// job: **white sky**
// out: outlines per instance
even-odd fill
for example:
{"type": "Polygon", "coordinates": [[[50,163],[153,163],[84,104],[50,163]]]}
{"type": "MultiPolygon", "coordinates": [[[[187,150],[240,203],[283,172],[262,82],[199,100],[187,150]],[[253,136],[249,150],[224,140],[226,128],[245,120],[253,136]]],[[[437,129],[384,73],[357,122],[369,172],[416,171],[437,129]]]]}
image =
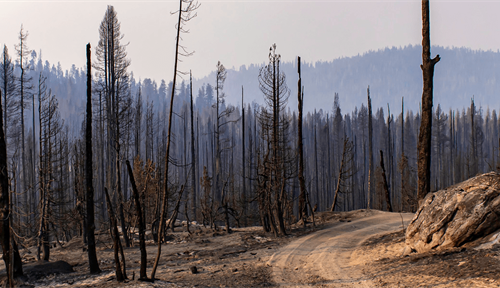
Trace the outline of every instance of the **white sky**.
{"type": "MultiPolygon", "coordinates": [[[[332,60],[339,57],[351,56],[386,47],[412,45],[421,43],[421,1],[415,1],[256,1],[216,1],[200,0],[201,5],[197,16],[187,26],[191,33],[183,36],[183,44],[197,53],[180,65],[182,70],[192,69],[195,78],[201,78],[213,70],[219,60],[228,68],[266,62],[269,47],[275,42],[284,61],[293,61],[297,55],[304,61],[332,60]]],[[[0,0],[0,45],[6,44],[12,57],[21,24],[29,31],[28,46],[37,51],[42,50],[43,58],[53,64],[60,62],[64,70],[69,69],[73,63],[78,67],[85,67],[85,46],[89,41],[94,48],[98,40],[98,28],[108,4],[114,6],[118,14],[125,43],[130,43],[127,48],[128,56],[132,62],[130,69],[136,78],[164,79],[168,82],[172,79],[176,17],[169,14],[178,8],[178,1],[10,1],[0,0]]],[[[432,45],[467,47],[474,49],[495,50],[500,49],[500,1],[431,1],[431,41],[432,45]]]]}

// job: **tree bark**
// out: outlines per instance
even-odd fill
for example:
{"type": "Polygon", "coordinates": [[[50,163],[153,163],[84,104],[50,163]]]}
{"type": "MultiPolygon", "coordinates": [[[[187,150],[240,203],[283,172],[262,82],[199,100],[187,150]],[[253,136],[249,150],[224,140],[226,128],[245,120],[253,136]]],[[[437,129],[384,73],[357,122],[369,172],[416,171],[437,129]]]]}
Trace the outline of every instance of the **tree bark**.
{"type": "Polygon", "coordinates": [[[111,222],[112,228],[112,236],[114,243],[114,255],[116,267],[116,275],[117,281],[122,282],[127,279],[126,272],[125,263],[125,259],[123,256],[123,250],[121,245],[120,238],[117,226],[117,223],[115,215],[113,211],[112,205],[107,188],[104,188],[106,196],[106,200],[107,204],[108,212],[111,222]],[[121,251],[122,258],[123,262],[123,271],[122,269],[119,257],[119,251],[121,251]]]}
{"type": "MultiPolygon", "coordinates": [[[[1,187],[0,196],[0,231],[2,232],[0,235],[0,243],[2,247],[4,261],[8,277],[8,283],[9,287],[14,287],[13,276],[11,272],[11,260],[12,251],[10,245],[10,221],[9,199],[10,197],[8,188],[7,157],[5,137],[3,129],[0,129],[0,189],[1,187]]],[[[0,127],[3,127],[3,120],[0,116],[0,127]]],[[[2,109],[2,105],[0,105],[0,115],[3,115],[2,109]]],[[[0,100],[2,91],[0,89],[0,100]]]]}
{"type": "Polygon", "coordinates": [[[243,214],[244,226],[248,225],[247,212],[247,208],[246,187],[246,172],[245,145],[246,147],[245,138],[245,109],[244,102],[243,85],[242,88],[242,182],[242,196],[243,210],[243,214]]]}
{"type": "Polygon", "coordinates": [[[180,189],[177,201],[171,216],[168,223],[172,231],[173,232],[174,232],[175,224],[175,222],[177,219],[180,207],[180,204],[185,186],[183,184],[180,189]]]}
{"type": "MultiPolygon", "coordinates": [[[[319,190],[319,182],[318,178],[319,178],[318,164],[318,160],[317,133],[317,123],[315,126],[313,123],[314,135],[314,148],[315,174],[315,200],[315,205],[319,205],[318,204],[320,198],[319,195],[320,195],[319,190]]],[[[316,109],[314,113],[315,120],[317,116],[316,109]]]]}
{"type": "Polygon", "coordinates": [[[369,153],[369,161],[368,182],[367,203],[367,208],[370,209],[371,207],[371,197],[373,170],[373,137],[372,116],[372,110],[370,94],[369,85],[367,89],[368,107],[368,125],[369,143],[368,147],[369,153]]]}
{"type": "Polygon", "coordinates": [[[192,169],[193,173],[191,173],[191,207],[193,219],[196,220],[196,206],[197,202],[196,169],[196,164],[195,147],[194,124],[193,94],[192,91],[192,76],[190,72],[190,96],[191,104],[190,102],[191,118],[191,145],[192,169]]]}
{"type": "Polygon", "coordinates": [[[129,161],[127,159],[126,163],[129,176],[133,192],[134,199],[136,207],[136,211],[138,219],[139,228],[140,254],[141,252],[140,260],[141,258],[140,271],[140,276],[139,280],[147,280],[146,267],[147,269],[147,254],[145,240],[145,222],[143,217],[139,195],[134,177],[131,166],[129,161]]]}
{"type": "Polygon", "coordinates": [[[94,229],[95,231],[94,216],[94,191],[93,186],[92,143],[92,91],[91,60],[91,48],[90,43],[86,45],[87,65],[87,91],[86,124],[86,131],[85,136],[86,146],[86,153],[85,168],[87,192],[86,202],[87,214],[88,249],[89,267],[92,274],[101,272],[96,254],[95,236],[94,229]]]}
{"type": "Polygon", "coordinates": [[[387,207],[387,211],[392,212],[393,212],[392,206],[391,203],[389,190],[386,175],[383,156],[383,152],[384,151],[380,150],[380,155],[381,159],[380,161],[380,165],[382,169],[382,175],[383,187],[385,195],[387,207]]]}
{"type": "Polygon", "coordinates": [[[431,141],[433,95],[433,85],[434,65],[440,61],[439,55],[432,59],[430,51],[431,46],[430,41],[430,23],[429,0],[422,0],[422,21],[423,25],[422,30],[422,34],[423,38],[422,43],[422,63],[421,67],[423,75],[422,113],[422,115],[418,140],[418,181],[417,198],[419,202],[430,192],[430,171],[431,149],[431,141]]]}
{"type": "Polygon", "coordinates": [[[299,164],[299,183],[300,187],[299,200],[299,218],[303,220],[303,225],[305,229],[306,223],[307,212],[306,199],[306,193],[304,173],[304,164],[303,141],[303,131],[302,127],[303,117],[303,93],[301,83],[300,57],[298,57],[298,72],[299,76],[298,83],[298,142],[299,164]]]}
{"type": "Polygon", "coordinates": [[[338,195],[340,192],[340,187],[343,176],[343,172],[346,159],[347,148],[348,142],[349,141],[346,137],[346,139],[344,139],[343,149],[339,172],[337,180],[337,184],[334,196],[332,205],[330,209],[331,212],[333,212],[337,203],[338,195]]]}

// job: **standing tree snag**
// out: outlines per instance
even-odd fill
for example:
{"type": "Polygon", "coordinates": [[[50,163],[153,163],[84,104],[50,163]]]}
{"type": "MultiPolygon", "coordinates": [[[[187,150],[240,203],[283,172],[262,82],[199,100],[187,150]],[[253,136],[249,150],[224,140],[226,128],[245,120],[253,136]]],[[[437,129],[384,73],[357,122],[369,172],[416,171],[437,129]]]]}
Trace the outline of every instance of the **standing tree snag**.
{"type": "Polygon", "coordinates": [[[383,152],[384,151],[380,150],[380,166],[382,170],[382,177],[384,194],[386,199],[387,209],[388,212],[393,212],[392,205],[391,206],[390,196],[385,169],[383,156],[383,152]]]}
{"type": "MultiPolygon", "coordinates": [[[[10,259],[13,251],[10,248],[10,228],[9,217],[10,219],[9,202],[8,178],[7,167],[7,155],[5,137],[3,127],[3,118],[0,116],[0,218],[1,216],[0,225],[0,243],[2,247],[4,261],[8,277],[8,286],[13,287],[14,285],[11,270],[11,263],[10,259]]],[[[2,104],[0,101],[0,115],[3,115],[2,108],[2,104]]],[[[2,90],[0,90],[0,100],[1,98],[2,90]]]]}
{"type": "Polygon", "coordinates": [[[85,135],[86,149],[85,170],[87,191],[86,205],[87,211],[87,222],[88,244],[88,253],[90,272],[92,274],[101,272],[97,258],[96,253],[95,237],[94,232],[95,227],[94,220],[94,199],[92,157],[92,98],[91,55],[91,46],[90,43],[86,45],[87,67],[87,96],[86,119],[86,131],[85,135]]]}
{"type": "MultiPolygon", "coordinates": [[[[196,219],[196,204],[197,202],[196,197],[197,193],[196,178],[196,165],[195,148],[194,125],[194,114],[193,104],[192,81],[192,75],[190,71],[190,100],[191,132],[191,145],[192,169],[193,173],[191,173],[191,207],[193,219],[197,220],[196,219]]],[[[188,223],[189,226],[189,220],[188,223]]]]}
{"type": "Polygon", "coordinates": [[[132,187],[132,189],[139,225],[139,235],[141,260],[140,265],[140,276],[139,280],[148,280],[146,272],[147,264],[147,254],[145,242],[145,220],[143,217],[143,212],[142,212],[140,199],[138,191],[132,170],[130,163],[127,159],[126,161],[127,169],[132,187]]]}
{"type": "Polygon", "coordinates": [[[106,177],[107,187],[112,190],[117,197],[113,197],[113,201],[117,200],[116,207],[116,213],[122,227],[123,238],[127,247],[130,247],[130,240],[128,236],[124,212],[124,197],[122,189],[121,172],[120,163],[124,156],[121,146],[127,132],[129,110],[132,102],[129,91],[129,75],[127,71],[130,64],[130,60],[126,58],[127,54],[125,49],[127,45],[122,44],[123,35],[120,30],[121,25],[117,17],[117,13],[113,6],[108,5],[103,19],[99,27],[99,41],[96,48],[96,60],[95,67],[100,78],[98,82],[103,93],[106,112],[107,128],[107,168],[106,177]]]}
{"type": "Polygon", "coordinates": [[[353,155],[354,145],[352,141],[344,134],[343,149],[342,156],[337,179],[337,186],[334,195],[332,206],[329,208],[332,213],[337,205],[338,195],[343,192],[341,187],[345,186],[344,182],[347,182],[347,179],[353,176],[353,165],[354,159],[353,155]]]}
{"type": "Polygon", "coordinates": [[[246,129],[245,122],[245,110],[243,85],[242,88],[242,194],[243,210],[244,222],[244,226],[248,226],[247,212],[247,208],[248,202],[247,204],[246,189],[246,173],[245,166],[246,168],[245,159],[245,127],[246,129]]]}
{"type": "Polygon", "coordinates": [[[258,78],[259,82],[259,87],[264,96],[265,106],[261,108],[258,118],[261,125],[261,134],[263,151],[258,168],[259,181],[258,193],[266,198],[263,207],[266,209],[271,230],[275,236],[286,236],[285,220],[287,206],[290,202],[289,193],[291,185],[290,181],[295,178],[296,152],[292,151],[288,138],[290,123],[289,118],[285,117],[286,107],[290,92],[286,83],[286,77],[284,73],[280,71],[281,55],[276,53],[276,44],[273,44],[268,52],[269,64],[260,69],[258,78]]]}
{"type": "Polygon", "coordinates": [[[118,282],[123,282],[127,278],[126,273],[125,260],[118,230],[117,225],[117,221],[113,209],[110,197],[106,187],[104,188],[109,218],[111,222],[111,237],[113,238],[114,256],[116,268],[115,271],[116,278],[118,282]],[[120,262],[120,253],[122,257],[122,262],[120,262]],[[123,268],[121,267],[123,263],[123,268]]]}
{"type": "Polygon", "coordinates": [[[297,58],[298,64],[298,72],[299,76],[298,83],[298,142],[299,164],[299,183],[300,187],[299,202],[299,218],[302,219],[304,228],[306,224],[307,211],[306,204],[305,180],[304,175],[303,138],[302,131],[303,105],[303,94],[301,88],[301,82],[300,57],[297,58]]]}
{"type": "Polygon", "coordinates": [[[368,182],[367,203],[367,208],[370,209],[371,207],[371,196],[373,172],[373,136],[372,115],[372,110],[369,85],[367,89],[368,107],[368,123],[369,145],[369,161],[368,182]]]}
{"type": "Polygon", "coordinates": [[[169,156],[171,142],[172,128],[172,118],[173,114],[175,89],[177,73],[179,73],[178,68],[178,61],[179,55],[186,57],[192,55],[192,53],[188,53],[185,47],[179,45],[181,31],[187,33],[188,31],[184,29],[184,25],[198,15],[193,13],[199,6],[199,4],[193,0],[180,0],[179,3],[178,17],[176,41],[173,82],[171,92],[169,117],[168,125],[166,151],[165,156],[165,183],[162,198],[160,220],[158,232],[158,246],[157,253],[151,274],[151,280],[154,281],[161,254],[162,237],[165,229],[165,216],[166,212],[168,188],[169,156]],[[180,52],[178,48],[183,49],[184,53],[180,52]],[[183,9],[183,4],[184,2],[187,6],[183,9]]]}
{"type": "Polygon", "coordinates": [[[433,85],[434,65],[440,61],[439,55],[432,59],[430,51],[431,46],[430,41],[429,0],[422,0],[422,20],[423,24],[422,31],[423,40],[422,41],[422,63],[421,67],[423,75],[422,113],[420,132],[418,138],[418,181],[417,198],[419,202],[430,192],[430,176],[431,138],[433,95],[433,85]]]}

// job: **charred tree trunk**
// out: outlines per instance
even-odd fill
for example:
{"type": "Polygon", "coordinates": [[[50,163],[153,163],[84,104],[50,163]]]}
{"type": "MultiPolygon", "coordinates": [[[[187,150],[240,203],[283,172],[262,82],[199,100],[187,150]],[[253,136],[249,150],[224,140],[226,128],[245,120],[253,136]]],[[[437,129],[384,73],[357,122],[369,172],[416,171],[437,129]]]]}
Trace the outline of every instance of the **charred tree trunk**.
{"type": "Polygon", "coordinates": [[[246,169],[245,148],[246,145],[245,140],[245,112],[243,89],[243,85],[242,87],[242,182],[242,196],[244,224],[245,228],[248,224],[247,215],[247,207],[246,186],[246,172],[245,167],[246,169]]]}
{"type": "Polygon", "coordinates": [[[180,189],[177,201],[169,221],[169,225],[173,233],[174,232],[175,224],[176,219],[177,221],[178,212],[179,214],[180,204],[185,186],[183,184],[180,189]]]}
{"type": "Polygon", "coordinates": [[[85,167],[86,179],[87,193],[86,197],[87,219],[88,245],[88,253],[90,273],[92,274],[101,272],[97,258],[96,253],[95,236],[94,231],[95,227],[94,220],[94,197],[93,180],[92,149],[92,107],[91,64],[91,48],[90,43],[86,45],[87,65],[87,91],[86,124],[86,132],[85,136],[86,146],[86,154],[85,167]]]}
{"type": "Polygon", "coordinates": [[[117,226],[117,223],[115,215],[113,211],[112,205],[107,188],[104,188],[105,192],[108,211],[112,227],[112,236],[114,243],[114,255],[116,267],[116,277],[117,281],[122,282],[127,279],[126,272],[125,263],[125,259],[123,256],[123,251],[117,226]],[[122,269],[119,257],[119,253],[121,250],[123,265],[123,269],[122,269]]]}
{"type": "MultiPolygon", "coordinates": [[[[14,286],[13,274],[8,272],[12,271],[11,266],[11,259],[12,251],[10,245],[10,225],[9,218],[10,220],[9,200],[10,196],[8,187],[9,187],[7,168],[7,155],[5,137],[3,129],[0,129],[0,189],[1,187],[0,196],[0,228],[2,233],[0,235],[0,243],[2,247],[4,261],[8,277],[8,284],[10,288],[14,286]]],[[[3,118],[0,116],[0,127],[3,127],[3,118]]],[[[0,114],[3,115],[2,106],[0,103],[0,114]]],[[[0,89],[0,100],[2,91],[0,89]]]]}
{"type": "Polygon", "coordinates": [[[327,202],[325,203],[329,203],[331,194],[331,168],[330,141],[330,131],[329,116],[327,113],[327,124],[326,122],[327,128],[327,155],[327,179],[326,183],[327,182],[326,196],[327,202]]]}
{"type": "Polygon", "coordinates": [[[225,229],[228,234],[232,233],[231,228],[230,230],[229,213],[228,203],[226,200],[223,207],[224,208],[225,222],[226,229],[225,229]]]}
{"type": "Polygon", "coordinates": [[[369,148],[368,146],[369,154],[369,161],[368,182],[367,203],[367,208],[370,209],[371,207],[371,197],[373,170],[373,137],[372,116],[372,108],[371,104],[370,91],[368,86],[367,90],[368,106],[368,124],[369,144],[369,148]]]}
{"type": "Polygon", "coordinates": [[[139,225],[139,241],[141,257],[140,256],[141,261],[140,268],[140,276],[139,280],[146,280],[148,279],[146,271],[147,265],[147,254],[145,240],[145,222],[143,216],[140,199],[139,200],[139,195],[130,163],[127,159],[126,163],[129,176],[132,187],[133,193],[139,225]]]}
{"type": "Polygon", "coordinates": [[[387,211],[392,212],[393,212],[391,203],[389,190],[387,181],[384,163],[383,155],[383,151],[381,149],[380,151],[380,155],[381,159],[380,160],[380,164],[382,171],[382,175],[383,187],[385,195],[387,207],[387,211]]]}
{"type": "MultiPolygon", "coordinates": [[[[122,168],[121,170],[120,155],[120,149],[118,148],[116,153],[117,157],[116,166],[116,183],[118,199],[118,211],[120,219],[122,230],[122,232],[124,239],[126,247],[130,247],[130,240],[127,233],[128,229],[126,226],[125,218],[124,213],[124,204],[123,193],[121,187],[121,174],[122,168]]],[[[119,144],[116,145],[119,147],[119,144]]],[[[119,141],[118,138],[117,141],[119,141]]]]}
{"type": "Polygon", "coordinates": [[[197,195],[196,174],[196,165],[195,148],[194,125],[193,99],[192,88],[192,76],[190,72],[190,97],[191,103],[190,107],[191,113],[191,145],[192,169],[193,173],[191,173],[191,207],[193,219],[196,220],[196,203],[197,203],[196,199],[197,195]]]}
{"type": "MultiPolygon", "coordinates": [[[[319,195],[319,184],[318,177],[319,179],[318,162],[318,154],[317,149],[318,151],[317,142],[317,124],[313,126],[314,132],[314,151],[315,171],[315,205],[316,205],[320,204],[318,203],[320,198],[319,195]]],[[[315,119],[317,117],[316,110],[315,111],[314,115],[315,119]]]]}
{"type": "Polygon", "coordinates": [[[303,93],[301,83],[300,57],[298,57],[298,72],[299,76],[298,83],[298,142],[299,164],[299,183],[300,187],[299,200],[299,219],[302,219],[304,228],[305,228],[306,224],[307,213],[306,198],[306,191],[304,173],[304,164],[303,141],[303,131],[302,127],[303,117],[303,93]]]}
{"type": "MultiPolygon", "coordinates": [[[[404,143],[405,139],[404,132],[404,97],[402,97],[402,112],[401,117],[402,115],[401,135],[401,164],[403,164],[404,162],[405,155],[404,150],[404,143]]],[[[400,202],[401,206],[401,211],[405,210],[404,209],[404,204],[403,202],[405,190],[405,183],[404,174],[403,168],[405,168],[401,165],[401,179],[400,198],[401,196],[400,202]]]]}
{"type": "Polygon", "coordinates": [[[171,93],[170,106],[167,139],[165,158],[165,169],[164,173],[165,177],[165,181],[163,189],[162,202],[160,215],[160,219],[158,235],[158,246],[157,253],[151,274],[151,278],[154,282],[156,272],[159,262],[161,254],[162,237],[164,232],[164,224],[166,211],[168,188],[169,157],[169,153],[171,142],[172,120],[174,104],[175,89],[176,81],[178,60],[179,50],[179,44],[181,27],[182,13],[182,0],[180,1],[180,3],[177,27],[176,47],[175,56],[174,67],[173,84],[171,93]]]}
{"type": "Polygon", "coordinates": [[[430,192],[430,172],[431,150],[431,141],[433,95],[433,85],[434,65],[440,61],[439,55],[432,59],[430,51],[431,46],[430,41],[430,21],[429,0],[422,0],[422,23],[423,21],[422,34],[423,38],[422,43],[422,63],[421,67],[423,75],[422,113],[422,115],[418,140],[418,183],[417,198],[419,202],[430,192]]]}
{"type": "Polygon", "coordinates": [[[338,196],[340,192],[340,187],[344,172],[344,168],[346,159],[347,148],[348,142],[349,140],[345,136],[343,147],[343,151],[340,165],[339,172],[337,180],[337,184],[336,189],[334,195],[332,206],[331,205],[330,211],[333,212],[337,203],[338,196]]]}

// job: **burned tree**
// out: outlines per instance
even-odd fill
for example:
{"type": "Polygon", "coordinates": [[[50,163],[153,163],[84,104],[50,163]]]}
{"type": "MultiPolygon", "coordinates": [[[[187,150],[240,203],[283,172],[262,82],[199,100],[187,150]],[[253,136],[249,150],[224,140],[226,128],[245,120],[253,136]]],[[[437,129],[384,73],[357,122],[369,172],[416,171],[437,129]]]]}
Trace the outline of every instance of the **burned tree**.
{"type": "Polygon", "coordinates": [[[118,20],[116,11],[113,6],[108,6],[99,28],[99,34],[100,38],[96,50],[97,62],[94,66],[98,72],[101,81],[98,82],[101,84],[100,90],[104,93],[107,125],[107,145],[108,157],[107,170],[106,174],[107,180],[107,187],[114,188],[118,197],[117,210],[117,214],[121,223],[125,245],[129,248],[130,242],[126,230],[123,207],[123,195],[121,183],[121,170],[120,164],[123,157],[121,149],[121,143],[128,124],[131,124],[128,118],[128,109],[132,107],[132,101],[129,91],[129,76],[127,72],[130,62],[127,58],[126,45],[122,44],[123,35],[120,30],[120,23],[118,20]]]}
{"type": "Polygon", "coordinates": [[[147,269],[147,254],[145,242],[145,222],[143,216],[142,207],[138,191],[134,177],[130,163],[127,159],[126,161],[127,169],[132,187],[133,197],[134,197],[134,201],[136,208],[136,212],[139,224],[139,229],[140,251],[141,255],[140,272],[140,276],[139,280],[147,280],[146,267],[147,269]]]}
{"type": "MultiPolygon", "coordinates": [[[[213,106],[216,110],[215,132],[215,144],[216,148],[215,155],[215,189],[212,197],[215,201],[220,202],[220,205],[223,210],[228,223],[229,223],[228,206],[229,197],[227,191],[227,179],[222,184],[222,171],[221,162],[222,154],[233,148],[232,146],[227,138],[221,138],[221,135],[224,135],[228,124],[233,123],[239,120],[229,120],[231,114],[235,111],[235,107],[225,105],[225,94],[222,90],[226,78],[227,72],[224,66],[219,61],[217,65],[216,76],[216,102],[213,106]]],[[[226,231],[229,232],[229,227],[227,224],[226,231]]]]}
{"type": "Polygon", "coordinates": [[[262,154],[258,170],[258,191],[260,202],[260,209],[266,211],[270,228],[273,233],[277,236],[282,236],[286,234],[284,217],[289,204],[288,191],[291,187],[289,182],[295,175],[295,155],[292,151],[288,141],[289,118],[284,114],[290,92],[286,84],[286,77],[284,73],[280,71],[280,64],[281,56],[276,53],[276,46],[275,44],[270,48],[269,55],[269,64],[261,68],[258,76],[260,89],[264,95],[265,107],[261,107],[259,114],[259,121],[261,128],[261,146],[262,154]]]}
{"type": "Polygon", "coordinates": [[[0,100],[3,101],[3,115],[0,116],[3,118],[3,124],[4,134],[5,140],[7,145],[9,137],[15,132],[17,124],[17,114],[19,113],[19,109],[18,98],[16,94],[16,78],[14,74],[14,64],[9,54],[7,47],[4,45],[2,56],[2,59],[0,63],[0,85],[3,92],[3,98],[0,100]]]}
{"type": "Polygon", "coordinates": [[[90,273],[98,273],[101,272],[97,258],[96,251],[95,236],[94,232],[95,228],[94,219],[94,199],[93,176],[92,153],[92,87],[91,64],[91,48],[90,43],[86,45],[87,65],[87,96],[86,119],[85,144],[86,153],[85,164],[86,192],[87,224],[88,253],[90,273]]]}
{"type": "MultiPolygon", "coordinates": [[[[61,118],[58,108],[58,102],[55,96],[50,91],[39,94],[39,147],[40,151],[39,158],[39,174],[40,208],[38,238],[38,247],[37,254],[40,259],[40,253],[42,253],[42,259],[48,262],[50,254],[50,245],[49,241],[50,225],[50,217],[52,210],[52,203],[54,203],[54,187],[53,187],[55,175],[54,174],[55,162],[58,161],[57,140],[62,128],[61,118]]],[[[40,87],[39,91],[46,91],[45,87],[40,87]]],[[[39,84],[44,86],[44,81],[39,84]]]]}
{"type": "Polygon", "coordinates": [[[387,211],[392,212],[393,212],[391,203],[390,196],[387,179],[383,156],[383,152],[384,151],[380,150],[380,165],[382,172],[382,176],[381,174],[382,179],[382,183],[385,197],[387,207],[387,211]]]}
{"type": "MultiPolygon", "coordinates": [[[[5,265],[8,278],[8,283],[9,287],[14,287],[14,276],[18,276],[23,274],[22,265],[17,246],[13,241],[11,234],[11,222],[12,214],[11,214],[9,185],[7,161],[7,150],[4,131],[2,128],[3,126],[3,117],[0,117],[0,218],[1,216],[0,225],[0,243],[2,248],[5,265]]],[[[1,100],[2,96],[2,89],[0,89],[0,115],[3,115],[3,104],[1,100]]]]}
{"type": "Polygon", "coordinates": [[[172,130],[172,120],[174,104],[175,88],[178,71],[178,60],[179,56],[188,56],[192,54],[187,52],[185,48],[179,44],[181,30],[185,33],[188,32],[184,28],[187,22],[197,16],[197,13],[192,14],[199,6],[199,4],[193,0],[180,0],[179,2],[178,19],[176,27],[177,28],[174,67],[173,83],[170,100],[170,105],[167,138],[165,157],[165,183],[164,183],[160,216],[158,247],[157,253],[150,278],[154,281],[157,268],[160,258],[161,253],[162,237],[165,224],[166,204],[167,206],[169,160],[172,130]],[[187,6],[183,9],[183,2],[187,6]],[[181,48],[185,53],[179,52],[181,48]]]}
{"type": "Polygon", "coordinates": [[[305,222],[307,215],[306,197],[304,171],[304,162],[303,139],[303,131],[302,127],[303,119],[303,93],[301,83],[300,56],[297,60],[298,64],[298,72],[299,76],[298,83],[298,141],[299,167],[299,183],[300,187],[299,202],[299,218],[302,219],[305,228],[305,222]]]}
{"type": "MultiPolygon", "coordinates": [[[[27,181],[28,177],[28,170],[26,162],[25,139],[25,123],[24,110],[29,106],[29,98],[24,94],[28,94],[32,88],[31,82],[32,78],[28,77],[26,71],[30,68],[27,57],[31,52],[27,46],[26,41],[29,34],[25,31],[22,24],[19,34],[19,44],[16,45],[16,49],[19,59],[19,66],[21,73],[18,78],[19,82],[18,86],[19,100],[19,104],[21,131],[21,152],[22,174],[22,178],[23,190],[27,190],[29,185],[27,181]]],[[[22,193],[24,194],[23,198],[24,206],[28,208],[28,200],[27,193],[22,193]]]]}
{"type": "Polygon", "coordinates": [[[196,167],[197,161],[196,163],[195,147],[194,124],[194,113],[193,104],[192,81],[192,75],[190,72],[190,112],[191,120],[190,118],[191,130],[191,153],[192,163],[191,184],[191,208],[193,219],[196,219],[197,192],[196,177],[196,171],[197,171],[196,167]]]}
{"type": "Polygon", "coordinates": [[[127,278],[126,273],[125,256],[124,258],[123,248],[121,243],[119,234],[117,226],[117,222],[107,188],[104,188],[105,193],[108,212],[110,218],[111,226],[111,237],[113,238],[114,256],[115,263],[116,267],[115,273],[117,281],[122,282],[127,278]],[[120,262],[120,254],[122,260],[120,262]]]}
{"type": "Polygon", "coordinates": [[[422,0],[422,21],[423,25],[422,30],[422,63],[421,67],[423,75],[422,111],[422,116],[420,126],[420,132],[418,138],[418,184],[417,197],[418,201],[422,200],[430,191],[430,181],[431,143],[432,135],[431,131],[432,127],[433,86],[434,66],[441,60],[439,55],[431,59],[431,55],[430,50],[431,46],[430,41],[430,17],[429,0],[422,0]]]}
{"type": "Polygon", "coordinates": [[[367,208],[370,209],[371,207],[372,186],[372,181],[374,177],[373,172],[373,137],[372,114],[372,108],[370,94],[370,90],[368,86],[367,90],[368,106],[368,132],[369,136],[368,143],[369,156],[368,179],[367,204],[367,208]]]}
{"type": "Polygon", "coordinates": [[[337,186],[335,191],[332,205],[330,211],[334,211],[337,205],[338,197],[340,193],[345,193],[345,191],[342,191],[345,186],[348,179],[352,176],[354,171],[353,166],[354,159],[353,155],[353,151],[354,147],[353,142],[349,138],[344,135],[343,148],[342,156],[340,164],[338,177],[337,180],[337,186]]]}

